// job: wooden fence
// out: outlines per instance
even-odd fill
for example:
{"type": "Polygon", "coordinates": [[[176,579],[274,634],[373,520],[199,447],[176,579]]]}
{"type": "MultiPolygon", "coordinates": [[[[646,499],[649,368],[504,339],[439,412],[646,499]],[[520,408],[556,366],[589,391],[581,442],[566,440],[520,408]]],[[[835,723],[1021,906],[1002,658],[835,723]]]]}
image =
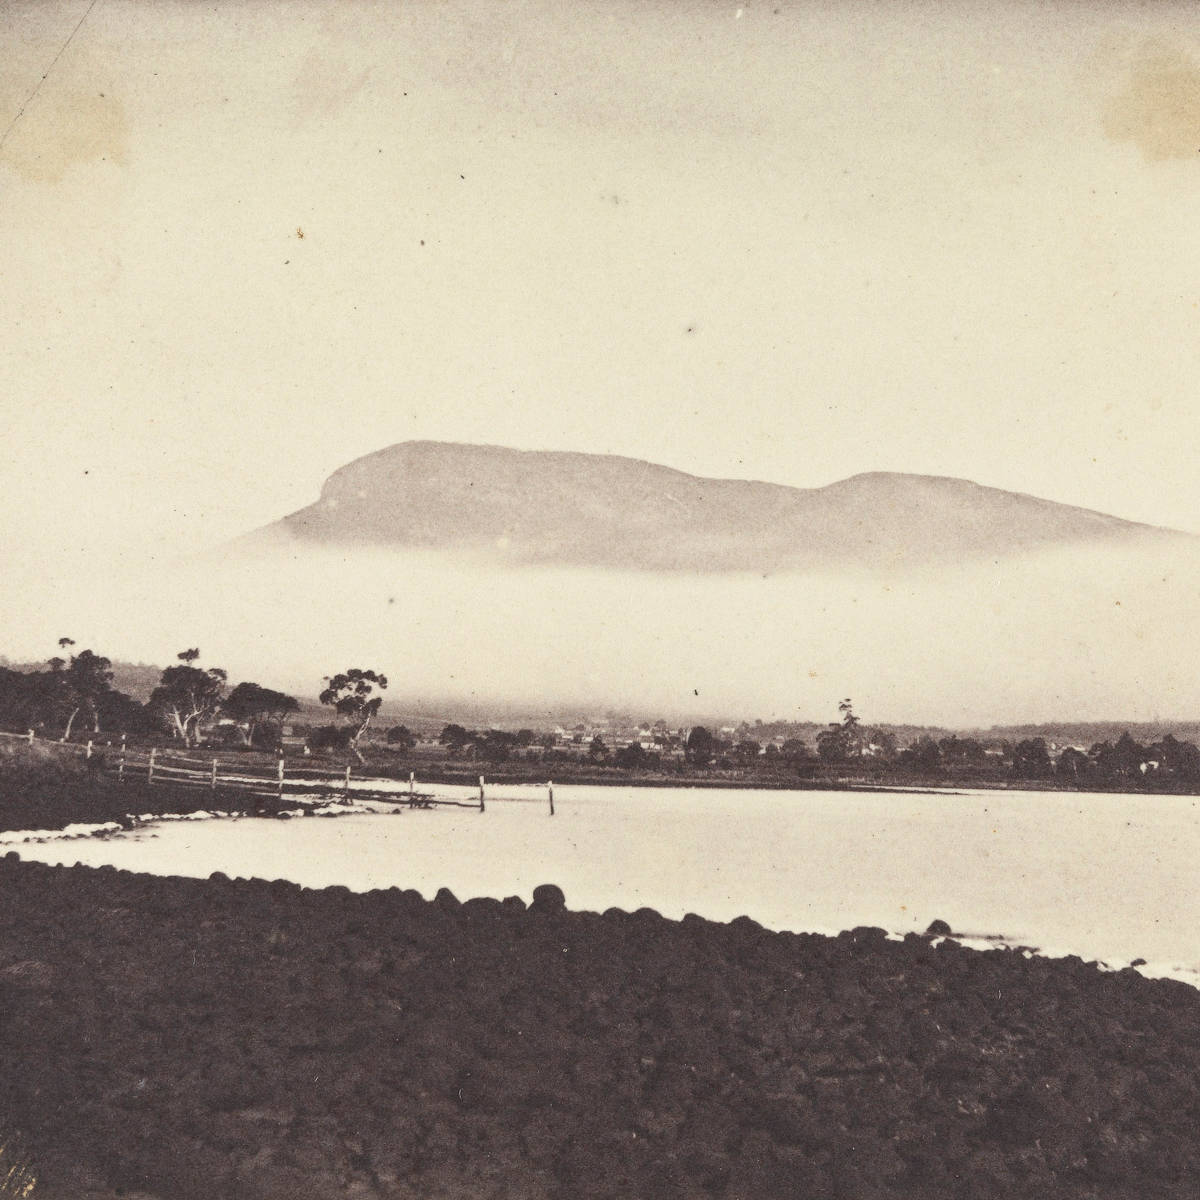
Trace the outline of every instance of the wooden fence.
{"type": "MultiPolygon", "coordinates": [[[[466,800],[417,790],[414,772],[410,772],[407,788],[373,786],[398,781],[367,773],[354,774],[351,765],[335,772],[305,764],[288,763],[281,754],[273,767],[212,756],[206,759],[168,748],[130,748],[123,734],[119,741],[90,739],[86,743],[37,738],[33,729],[23,733],[0,731],[0,738],[30,746],[41,745],[54,751],[82,755],[85,761],[122,783],[136,777],[151,785],[206,789],[212,795],[234,791],[251,798],[340,801],[355,799],[381,802],[413,808],[456,807],[486,811],[487,787],[485,776],[479,776],[478,799],[466,800]]],[[[553,782],[546,785],[550,816],[555,814],[553,782]]],[[[512,802],[514,797],[493,798],[512,802]]]]}

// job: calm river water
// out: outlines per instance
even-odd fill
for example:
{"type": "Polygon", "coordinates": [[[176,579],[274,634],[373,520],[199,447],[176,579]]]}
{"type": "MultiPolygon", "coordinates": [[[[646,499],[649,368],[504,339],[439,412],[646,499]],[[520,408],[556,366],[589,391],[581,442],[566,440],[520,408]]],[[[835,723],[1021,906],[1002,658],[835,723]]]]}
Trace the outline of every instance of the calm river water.
{"type": "MultiPolygon", "coordinates": [[[[310,886],[341,884],[357,890],[400,885],[431,896],[444,885],[459,897],[529,895],[538,883],[557,882],[574,909],[653,907],[671,918],[691,912],[723,921],[745,913],[768,927],[832,933],[858,925],[876,925],[896,933],[922,931],[937,917],[963,932],[1119,964],[1146,958],[1149,972],[1200,981],[1200,800],[1190,797],[999,792],[890,794],[558,786],[555,817],[548,816],[545,789],[497,786],[485,812],[454,809],[284,821],[255,819],[163,822],[111,839],[55,841],[17,847],[23,857],[56,863],[110,864],[129,870],[203,877],[218,869],[229,875],[288,879],[310,886]]],[[[438,788],[440,794],[468,797],[466,789],[438,788]]]]}

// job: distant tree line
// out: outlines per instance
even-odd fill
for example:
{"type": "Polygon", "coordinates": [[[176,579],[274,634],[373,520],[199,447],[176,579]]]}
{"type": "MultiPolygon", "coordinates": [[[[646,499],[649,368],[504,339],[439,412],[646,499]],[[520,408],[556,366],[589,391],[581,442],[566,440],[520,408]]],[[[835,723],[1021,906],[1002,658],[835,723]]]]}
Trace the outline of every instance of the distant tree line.
{"type": "Polygon", "coordinates": [[[34,729],[50,736],[66,738],[81,727],[96,735],[106,728],[136,733],[150,732],[151,722],[146,706],[112,687],[112,665],[109,659],[87,649],[72,654],[73,639],[63,637],[59,642],[60,654],[50,658],[41,671],[21,671],[0,667],[0,724],[10,729],[34,729]]]}
{"type": "Polygon", "coordinates": [[[1086,749],[1071,745],[1054,753],[1043,736],[986,745],[975,737],[919,735],[902,749],[892,731],[863,725],[848,698],[839,704],[840,719],[817,732],[815,750],[799,737],[763,744],[752,738],[722,739],[703,726],[692,727],[684,744],[684,760],[691,766],[734,770],[747,767],[776,768],[786,764],[814,777],[823,773],[821,769],[856,769],[870,773],[894,773],[925,777],[996,777],[1059,782],[1081,787],[1140,786],[1162,789],[1200,786],[1200,747],[1169,733],[1143,745],[1126,732],[1115,741],[1098,741],[1086,749]]]}
{"type": "Polygon", "coordinates": [[[177,663],[166,668],[145,704],[113,687],[112,661],[88,648],[73,653],[74,640],[64,637],[58,643],[63,653],[48,660],[43,670],[23,671],[0,667],[0,726],[16,730],[33,729],[44,736],[67,740],[82,727],[95,736],[107,731],[144,736],[163,733],[187,747],[198,745],[206,725],[221,717],[229,723],[208,732],[232,743],[269,748],[278,744],[283,721],[300,708],[296,698],[247,680],[227,691],[228,674],[222,669],[198,667],[199,650],[191,647],[177,654],[177,663]]]}
{"type": "MultiPolygon", "coordinates": [[[[66,740],[83,727],[94,736],[106,731],[142,737],[165,735],[189,748],[204,742],[275,750],[280,747],[285,721],[301,709],[297,698],[249,680],[230,688],[226,669],[199,666],[200,650],[194,646],[177,653],[177,661],[163,670],[145,704],[114,687],[112,661],[88,648],[74,652],[74,639],[59,639],[60,654],[49,659],[42,669],[18,670],[0,665],[0,727],[15,730],[33,729],[44,737],[66,740]]],[[[344,750],[364,761],[358,745],[381,708],[387,677],[376,670],[353,667],[325,679],[317,700],[334,711],[334,722],[310,730],[307,744],[314,750],[344,750]]],[[[410,748],[416,741],[402,725],[389,732],[389,743],[401,749],[410,748]]]]}
{"type": "Polygon", "coordinates": [[[451,723],[444,726],[438,741],[453,756],[495,763],[506,762],[518,751],[528,749],[536,744],[547,751],[553,748],[556,740],[553,734],[537,735],[532,729],[524,728],[514,732],[490,728],[486,730],[469,730],[457,723],[451,723]]]}
{"type": "MultiPolygon", "coordinates": [[[[849,769],[874,774],[896,773],[928,779],[1010,778],[1099,787],[1191,788],[1200,786],[1200,748],[1169,733],[1143,745],[1126,732],[1115,740],[1053,749],[1042,736],[986,745],[974,737],[919,735],[902,749],[891,730],[864,725],[847,698],[838,704],[839,718],[816,733],[814,748],[798,736],[759,742],[745,725],[735,738],[722,738],[703,725],[691,728],[686,737],[662,734],[676,771],[683,767],[816,776],[849,769]]],[[[200,649],[187,648],[163,671],[145,704],[114,687],[111,660],[64,637],[58,641],[59,652],[36,671],[0,666],[0,727],[15,730],[35,729],[45,737],[67,739],[84,731],[93,737],[107,731],[146,737],[163,734],[189,748],[204,739],[228,745],[271,749],[279,747],[285,722],[301,708],[296,698],[248,680],[230,688],[225,669],[199,666],[200,649]]],[[[333,722],[307,730],[307,746],[313,750],[351,753],[363,762],[360,745],[381,708],[388,677],[372,669],[352,668],[326,678],[317,699],[334,713],[333,722]]],[[[471,729],[449,722],[437,740],[450,756],[497,764],[518,756],[577,763],[581,755],[560,749],[556,735],[532,730],[471,729]]],[[[581,753],[590,764],[654,772],[664,768],[663,754],[635,740],[613,749],[596,733],[581,753]]],[[[386,745],[403,755],[416,747],[417,738],[405,725],[388,728],[386,745]]]]}

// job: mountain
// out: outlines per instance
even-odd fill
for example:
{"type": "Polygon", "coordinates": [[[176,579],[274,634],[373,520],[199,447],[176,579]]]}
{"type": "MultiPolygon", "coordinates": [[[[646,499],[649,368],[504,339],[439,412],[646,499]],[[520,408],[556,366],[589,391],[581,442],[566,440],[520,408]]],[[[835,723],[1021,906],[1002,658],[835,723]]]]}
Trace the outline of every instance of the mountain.
{"type": "Polygon", "coordinates": [[[814,489],[703,478],[624,458],[410,442],[352,462],[328,479],[317,502],[230,547],[79,577],[54,590],[17,589],[5,613],[14,628],[37,629],[48,654],[63,630],[115,659],[168,663],[182,647],[196,646],[232,674],[311,699],[326,676],[356,665],[388,674],[388,700],[414,712],[632,708],[698,722],[719,712],[821,723],[836,718],[838,700],[851,696],[864,720],[960,728],[1045,722],[1194,720],[1200,706],[1200,539],[953,479],[872,473],[814,489]]]}
{"type": "Polygon", "coordinates": [[[353,461],[330,475],[317,502],[242,540],[253,545],[285,537],[326,547],[389,546],[480,553],[508,562],[696,572],[739,571],[769,572],[859,566],[900,568],[1004,557],[1051,547],[1113,544],[1191,536],[954,478],[880,472],[860,474],[820,488],[799,488],[764,482],[708,478],[625,457],[418,441],[398,444],[353,461]]]}

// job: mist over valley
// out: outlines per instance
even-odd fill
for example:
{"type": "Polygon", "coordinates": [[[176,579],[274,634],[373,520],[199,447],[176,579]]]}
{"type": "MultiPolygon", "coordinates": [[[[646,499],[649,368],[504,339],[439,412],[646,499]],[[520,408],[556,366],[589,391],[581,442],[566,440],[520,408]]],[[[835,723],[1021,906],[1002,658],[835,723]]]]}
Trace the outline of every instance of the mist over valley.
{"type": "Polygon", "coordinates": [[[353,664],[387,671],[392,702],[447,707],[508,705],[532,712],[619,707],[685,719],[716,713],[824,722],[840,697],[851,694],[870,720],[957,727],[1057,720],[1142,720],[1192,716],[1200,706],[1200,683],[1190,665],[1200,653],[1200,542],[1195,538],[956,480],[869,475],[818,490],[703,479],[631,460],[421,444],[393,447],[336,471],[317,504],[225,547],[105,573],[10,581],[9,607],[25,636],[10,656],[48,656],[64,631],[116,658],[168,663],[184,644],[203,647],[205,661],[311,699],[324,676],[353,664]],[[675,498],[688,497],[691,540],[678,541],[675,498]]]}

